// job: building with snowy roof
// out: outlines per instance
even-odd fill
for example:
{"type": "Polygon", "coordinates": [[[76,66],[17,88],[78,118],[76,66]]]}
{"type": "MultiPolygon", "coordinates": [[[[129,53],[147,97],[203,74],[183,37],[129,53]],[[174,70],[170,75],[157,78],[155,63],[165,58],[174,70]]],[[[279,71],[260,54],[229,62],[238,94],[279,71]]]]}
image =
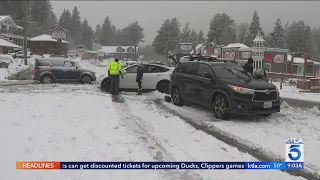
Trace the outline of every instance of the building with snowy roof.
{"type": "Polygon", "coordinates": [[[60,42],[59,42],[55,39],[52,38],[51,35],[43,34],[42,35],[31,38],[29,42],[29,46],[32,52],[36,54],[42,55],[42,54],[61,55],[67,56],[68,48],[68,42],[64,40],[63,40],[60,42]]]}
{"type": "MultiPolygon", "coordinates": [[[[10,42],[19,46],[23,46],[24,42],[23,30],[24,28],[20,26],[17,25],[10,15],[3,15],[5,16],[0,16],[0,38],[10,42]]],[[[27,39],[30,39],[28,36],[27,39]]]]}
{"type": "Polygon", "coordinates": [[[254,69],[257,69],[263,66],[270,72],[281,73],[289,73],[289,72],[293,74],[302,75],[305,69],[307,75],[312,75],[320,69],[320,63],[313,61],[309,59],[305,65],[304,63],[304,59],[300,57],[294,57],[292,62],[291,56],[288,49],[265,47],[264,44],[265,41],[263,37],[260,32],[259,32],[253,41],[253,47],[249,47],[241,43],[232,43],[226,46],[222,47],[222,58],[229,60],[233,60],[237,61],[239,65],[243,65],[247,62],[248,58],[252,57],[254,61],[254,69]]]}
{"type": "Polygon", "coordinates": [[[6,54],[12,52],[14,51],[12,50],[21,50],[22,48],[22,47],[12,43],[13,42],[10,42],[0,38],[0,54],[6,54]]]}
{"type": "MultiPolygon", "coordinates": [[[[104,52],[106,58],[107,57],[112,57],[122,59],[135,59],[135,47],[133,46],[101,46],[101,51],[104,52]]],[[[139,48],[137,45],[136,49],[137,53],[137,57],[139,57],[140,53],[139,52],[139,48]]]]}

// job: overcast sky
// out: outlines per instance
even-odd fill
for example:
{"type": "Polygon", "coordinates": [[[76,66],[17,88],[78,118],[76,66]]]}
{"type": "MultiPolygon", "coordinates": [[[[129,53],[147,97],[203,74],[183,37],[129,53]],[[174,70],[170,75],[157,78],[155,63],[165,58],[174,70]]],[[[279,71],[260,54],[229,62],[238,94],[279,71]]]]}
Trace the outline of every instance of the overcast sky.
{"type": "Polygon", "coordinates": [[[94,30],[97,24],[102,24],[105,17],[108,15],[113,23],[118,28],[124,27],[130,23],[137,20],[144,29],[146,43],[150,44],[155,36],[157,31],[162,23],[165,19],[177,17],[183,26],[185,22],[189,22],[190,27],[198,31],[202,29],[206,36],[209,29],[209,22],[216,13],[227,13],[236,23],[245,22],[251,23],[253,12],[257,9],[260,19],[261,25],[265,32],[269,32],[273,30],[274,23],[279,16],[284,23],[288,21],[290,23],[293,21],[304,20],[308,25],[312,26],[320,27],[320,23],[319,19],[320,15],[320,1],[272,1],[263,2],[255,1],[227,1],[223,2],[213,1],[122,1],[118,2],[114,1],[51,1],[55,13],[59,19],[64,8],[72,11],[73,7],[77,6],[82,19],[86,18],[94,30]]]}

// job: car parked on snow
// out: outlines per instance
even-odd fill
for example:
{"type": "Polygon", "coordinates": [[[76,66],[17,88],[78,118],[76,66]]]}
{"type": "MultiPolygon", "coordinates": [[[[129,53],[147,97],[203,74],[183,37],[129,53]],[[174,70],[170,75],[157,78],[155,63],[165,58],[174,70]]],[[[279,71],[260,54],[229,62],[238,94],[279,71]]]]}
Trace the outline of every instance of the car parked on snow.
{"type": "MultiPolygon", "coordinates": [[[[143,75],[142,86],[144,91],[148,91],[157,90],[164,93],[169,93],[170,74],[172,73],[173,69],[174,68],[171,68],[155,64],[143,64],[144,73],[143,75]]],[[[119,90],[122,91],[135,91],[139,88],[138,87],[136,80],[137,68],[137,64],[126,67],[126,68],[123,69],[123,73],[124,77],[122,80],[120,77],[119,90]]],[[[100,85],[101,89],[107,92],[109,92],[110,88],[110,83],[109,78],[107,75],[102,78],[100,85]]]]}
{"type": "Polygon", "coordinates": [[[248,73],[245,72],[243,68],[236,64],[232,63],[210,62],[201,61],[197,62],[190,62],[180,63],[175,69],[171,75],[170,92],[172,102],[178,106],[183,106],[185,102],[195,103],[212,109],[216,118],[225,120],[229,119],[232,114],[242,114],[246,115],[250,114],[267,116],[276,112],[280,112],[280,104],[279,93],[276,86],[263,80],[258,80],[248,73]]]}
{"type": "Polygon", "coordinates": [[[34,71],[33,76],[33,80],[38,81],[42,83],[47,84],[55,82],[80,82],[86,84],[90,84],[97,79],[96,78],[95,72],[84,68],[83,68],[73,60],[65,58],[38,58],[40,59],[35,59],[34,71]]]}
{"type": "Polygon", "coordinates": [[[0,68],[8,68],[9,64],[14,62],[15,61],[13,57],[11,55],[1,54],[0,55],[0,68]]]}

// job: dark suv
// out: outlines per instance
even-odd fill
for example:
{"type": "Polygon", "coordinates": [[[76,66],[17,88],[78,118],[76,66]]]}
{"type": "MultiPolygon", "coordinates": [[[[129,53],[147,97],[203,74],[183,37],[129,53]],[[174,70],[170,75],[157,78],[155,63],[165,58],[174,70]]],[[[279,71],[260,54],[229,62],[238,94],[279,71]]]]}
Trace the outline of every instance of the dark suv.
{"type": "Polygon", "coordinates": [[[171,98],[174,104],[180,106],[184,105],[185,102],[195,103],[212,109],[216,118],[227,120],[233,114],[242,114],[247,115],[251,114],[258,115],[263,115],[267,116],[275,112],[280,112],[280,103],[278,90],[274,85],[265,81],[256,79],[250,74],[245,72],[244,69],[236,64],[232,63],[204,62],[200,61],[198,62],[190,62],[182,63],[176,67],[171,76],[170,90],[171,98]]]}
{"type": "Polygon", "coordinates": [[[42,59],[37,59],[36,58],[34,67],[33,80],[39,81],[42,83],[47,84],[55,82],[81,82],[85,84],[90,84],[91,82],[96,80],[95,72],[82,68],[74,61],[69,59],[63,58],[40,58],[42,59]]]}

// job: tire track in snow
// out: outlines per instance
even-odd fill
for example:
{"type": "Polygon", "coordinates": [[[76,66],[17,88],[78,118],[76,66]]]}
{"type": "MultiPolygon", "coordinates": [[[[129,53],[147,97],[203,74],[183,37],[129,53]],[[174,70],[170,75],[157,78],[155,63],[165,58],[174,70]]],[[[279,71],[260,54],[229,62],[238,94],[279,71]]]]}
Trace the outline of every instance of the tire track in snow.
{"type": "MultiPolygon", "coordinates": [[[[280,159],[276,156],[272,156],[272,152],[268,152],[268,154],[266,154],[265,150],[262,149],[258,147],[252,147],[249,142],[242,140],[237,137],[226,132],[212,125],[210,126],[200,121],[196,121],[186,116],[176,112],[175,110],[171,109],[165,105],[163,100],[159,99],[154,100],[156,106],[173,115],[179,117],[187,123],[195,128],[204,132],[229,145],[235,147],[239,150],[243,152],[245,152],[251,155],[257,159],[261,161],[268,162],[276,162],[283,161],[283,159],[280,159]]],[[[305,169],[306,170],[296,171],[284,171],[282,172],[286,172],[291,175],[296,176],[300,176],[305,178],[309,180],[319,180],[320,176],[319,175],[315,173],[305,169]]]]}
{"type": "MultiPolygon", "coordinates": [[[[121,119],[126,127],[135,133],[142,142],[152,157],[156,160],[160,162],[163,161],[170,161],[174,162],[175,160],[171,155],[171,154],[166,151],[156,138],[151,135],[138,121],[139,117],[136,116],[132,114],[130,109],[127,105],[124,99],[121,95],[117,95],[119,96],[112,96],[112,101],[113,101],[117,111],[120,115],[121,119]]],[[[190,171],[180,172],[173,170],[163,170],[165,178],[171,180],[202,180],[199,175],[191,172],[190,171]]]]}

